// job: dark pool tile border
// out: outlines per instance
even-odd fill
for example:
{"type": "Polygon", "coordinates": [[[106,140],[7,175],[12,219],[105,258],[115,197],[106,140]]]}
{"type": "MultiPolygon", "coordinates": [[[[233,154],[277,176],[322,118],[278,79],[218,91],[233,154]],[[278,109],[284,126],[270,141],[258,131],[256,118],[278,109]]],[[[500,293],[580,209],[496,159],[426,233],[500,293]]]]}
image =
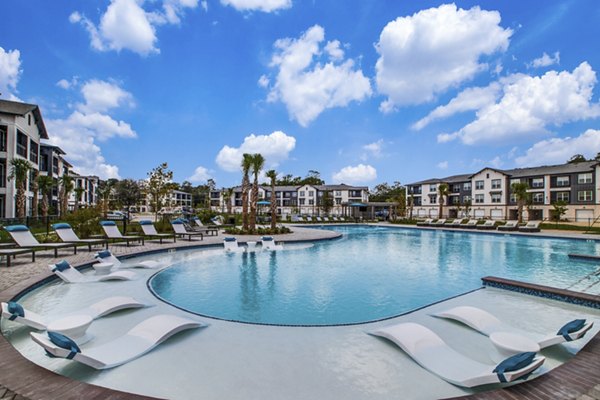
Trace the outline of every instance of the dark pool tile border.
{"type": "Polygon", "coordinates": [[[511,291],[543,298],[545,298],[596,309],[600,309],[600,296],[599,296],[546,286],[491,276],[482,277],[483,286],[490,287],[511,291]]]}

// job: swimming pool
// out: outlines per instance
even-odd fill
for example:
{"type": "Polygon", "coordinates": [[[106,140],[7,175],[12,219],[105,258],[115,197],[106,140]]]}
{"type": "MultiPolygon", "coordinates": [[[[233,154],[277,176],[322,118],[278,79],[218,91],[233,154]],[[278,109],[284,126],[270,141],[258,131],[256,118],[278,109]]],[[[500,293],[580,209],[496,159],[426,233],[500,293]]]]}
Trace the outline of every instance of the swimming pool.
{"type": "Polygon", "coordinates": [[[318,242],[307,248],[270,252],[227,254],[216,252],[198,257],[189,257],[156,274],[149,282],[149,286],[158,297],[176,306],[203,316],[250,323],[294,325],[329,325],[362,323],[392,317],[482,286],[480,277],[491,275],[563,288],[569,287],[598,268],[594,263],[569,259],[567,253],[600,254],[600,244],[593,241],[571,240],[433,230],[363,226],[336,226],[327,228],[344,233],[340,240],[318,242]]]}

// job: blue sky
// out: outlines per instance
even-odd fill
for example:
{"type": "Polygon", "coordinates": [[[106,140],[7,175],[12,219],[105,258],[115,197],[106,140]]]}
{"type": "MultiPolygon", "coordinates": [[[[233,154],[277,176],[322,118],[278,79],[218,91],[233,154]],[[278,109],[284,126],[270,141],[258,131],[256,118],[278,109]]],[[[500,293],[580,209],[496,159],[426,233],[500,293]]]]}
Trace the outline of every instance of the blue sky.
{"type": "Polygon", "coordinates": [[[93,0],[83,1],[3,0],[0,10],[6,17],[0,27],[0,97],[40,104],[53,143],[62,147],[79,172],[103,177],[140,178],[161,162],[168,162],[177,181],[190,180],[197,184],[213,177],[219,187],[239,183],[238,163],[243,152],[261,152],[277,172],[303,176],[311,169],[320,171],[326,182],[373,185],[385,181],[406,183],[424,178],[476,171],[485,166],[507,168],[564,162],[576,152],[591,157],[600,151],[600,109],[597,71],[600,67],[600,4],[595,0],[531,2],[513,1],[458,1],[454,4],[435,1],[161,0],[93,0]]]}

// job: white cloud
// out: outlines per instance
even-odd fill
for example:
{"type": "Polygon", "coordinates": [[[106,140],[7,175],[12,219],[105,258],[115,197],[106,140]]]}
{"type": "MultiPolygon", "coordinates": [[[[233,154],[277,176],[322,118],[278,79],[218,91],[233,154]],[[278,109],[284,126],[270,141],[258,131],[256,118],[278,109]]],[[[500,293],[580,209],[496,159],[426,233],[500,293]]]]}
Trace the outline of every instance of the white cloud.
{"type": "Polygon", "coordinates": [[[207,12],[208,10],[208,2],[206,0],[202,0],[201,2],[201,6],[204,11],[207,12]]]}
{"type": "Polygon", "coordinates": [[[261,76],[258,81],[258,85],[261,87],[266,88],[269,86],[270,82],[269,78],[265,75],[261,75],[261,76]]]}
{"type": "Polygon", "coordinates": [[[0,92],[2,96],[11,100],[18,100],[15,94],[17,91],[17,86],[21,72],[21,68],[20,51],[16,49],[7,51],[0,47],[0,92]]]}
{"type": "Polygon", "coordinates": [[[356,166],[347,166],[332,175],[332,179],[335,183],[358,184],[374,181],[377,177],[377,173],[375,168],[370,165],[359,164],[356,166]]]}
{"type": "Polygon", "coordinates": [[[589,129],[579,136],[575,137],[555,138],[544,140],[536,143],[526,151],[525,155],[516,158],[515,161],[520,166],[529,166],[559,164],[564,163],[575,154],[581,154],[588,158],[594,158],[600,150],[600,130],[589,129]]]}
{"type": "Polygon", "coordinates": [[[445,170],[447,169],[449,165],[448,161],[442,161],[437,164],[437,167],[440,169],[445,170]]]}
{"type": "Polygon", "coordinates": [[[290,8],[292,5],[292,0],[221,0],[221,4],[228,5],[233,7],[239,11],[258,11],[267,12],[267,13],[290,8]]]}
{"type": "Polygon", "coordinates": [[[482,10],[477,6],[467,10],[459,9],[453,4],[447,4],[421,11],[410,16],[400,17],[388,23],[382,31],[376,49],[380,56],[376,64],[376,82],[379,93],[388,97],[380,106],[381,112],[392,112],[398,106],[421,103],[433,100],[436,95],[473,78],[479,72],[489,67],[478,60],[483,56],[507,49],[512,30],[503,28],[499,25],[501,20],[499,12],[482,10]]]}
{"type": "Polygon", "coordinates": [[[545,67],[556,64],[560,64],[560,52],[556,51],[553,56],[549,56],[548,54],[544,52],[542,56],[533,60],[531,63],[525,64],[528,65],[526,66],[532,68],[530,67],[536,68],[545,67]]]}
{"type": "Polygon", "coordinates": [[[366,152],[362,154],[360,158],[364,161],[366,161],[370,156],[373,157],[378,158],[382,157],[382,150],[384,143],[384,139],[380,139],[376,141],[363,146],[362,149],[366,152]]]}
{"type": "Polygon", "coordinates": [[[128,92],[119,87],[117,84],[94,79],[85,83],[82,87],[81,91],[85,100],[85,104],[79,104],[78,109],[83,112],[105,112],[111,109],[124,106],[133,107],[135,104],[133,100],[133,96],[128,92]]]}
{"type": "Polygon", "coordinates": [[[286,135],[284,132],[276,131],[268,135],[256,135],[252,134],[244,138],[243,143],[238,147],[232,147],[225,145],[219,152],[216,158],[216,163],[224,170],[232,172],[239,171],[244,153],[254,154],[259,153],[263,155],[267,169],[275,167],[288,158],[290,152],[295,148],[296,140],[293,136],[286,135]]]}
{"type": "Polygon", "coordinates": [[[337,107],[345,107],[352,101],[360,101],[370,96],[372,92],[369,79],[365,77],[360,69],[354,70],[354,61],[350,59],[343,61],[343,53],[337,41],[329,42],[321,50],[321,45],[325,38],[325,33],[322,27],[316,25],[308,29],[299,39],[289,38],[277,40],[274,45],[276,50],[272,57],[270,66],[278,69],[274,85],[269,92],[267,100],[271,102],[282,101],[286,106],[291,118],[298,121],[300,125],[305,127],[326,109],[337,107]],[[329,55],[327,63],[319,60],[324,54],[329,55]]]}
{"type": "Polygon", "coordinates": [[[179,24],[186,8],[197,8],[198,0],[163,0],[162,3],[147,2],[151,5],[162,5],[162,8],[147,12],[143,7],[146,0],[112,0],[100,19],[98,26],[85,16],[75,11],[69,17],[69,22],[80,24],[88,31],[92,48],[101,51],[107,51],[111,50],[120,51],[126,49],[144,56],[155,53],[159,53],[156,43],[158,39],[156,35],[156,26],[166,24],[179,24]]]}
{"type": "Polygon", "coordinates": [[[596,74],[587,62],[583,62],[571,73],[567,71],[549,71],[539,77],[520,74],[511,75],[499,81],[502,86],[502,93],[499,101],[482,107],[476,114],[476,119],[456,132],[438,135],[438,142],[446,142],[457,138],[467,145],[495,142],[503,142],[548,134],[547,126],[559,126],[568,122],[583,120],[600,116],[600,103],[591,103],[594,86],[596,82],[596,74]]]}
{"type": "Polygon", "coordinates": [[[195,170],[193,175],[187,178],[187,180],[193,183],[204,182],[205,182],[212,177],[211,176],[210,171],[206,168],[202,166],[198,166],[195,170]]]}

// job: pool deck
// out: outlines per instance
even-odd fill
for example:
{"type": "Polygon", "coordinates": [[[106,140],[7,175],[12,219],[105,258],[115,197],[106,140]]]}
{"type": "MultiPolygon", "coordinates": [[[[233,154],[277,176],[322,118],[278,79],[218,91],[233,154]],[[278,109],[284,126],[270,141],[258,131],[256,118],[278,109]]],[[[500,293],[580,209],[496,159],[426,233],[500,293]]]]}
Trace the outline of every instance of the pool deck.
{"type": "MultiPolygon", "coordinates": [[[[92,399],[146,399],[151,398],[104,388],[70,379],[38,366],[22,356],[4,337],[0,337],[0,399],[43,399],[52,398],[77,399],[81,398],[92,399]]],[[[535,380],[513,387],[462,397],[468,399],[600,399],[600,337],[596,335],[580,353],[566,364],[556,368],[535,380]]],[[[93,256],[82,247],[77,255],[67,251],[60,251],[64,257],[53,258],[51,251],[38,253],[36,263],[27,262],[28,256],[18,257],[10,268],[0,267],[0,301],[8,301],[28,287],[51,276],[46,266],[65,258],[73,265],[81,265],[89,262],[93,256]]],[[[220,234],[216,237],[205,237],[203,241],[195,240],[190,242],[186,240],[160,244],[148,241],[145,246],[111,245],[111,251],[118,256],[124,256],[168,249],[177,249],[220,244],[224,235],[220,234]]],[[[335,239],[338,235],[330,231],[293,227],[294,234],[275,236],[275,240],[294,241],[321,240],[335,239]]],[[[538,236],[590,239],[599,240],[598,236],[544,231],[538,236]]],[[[239,237],[240,242],[251,240],[258,240],[258,236],[239,237]]]]}

